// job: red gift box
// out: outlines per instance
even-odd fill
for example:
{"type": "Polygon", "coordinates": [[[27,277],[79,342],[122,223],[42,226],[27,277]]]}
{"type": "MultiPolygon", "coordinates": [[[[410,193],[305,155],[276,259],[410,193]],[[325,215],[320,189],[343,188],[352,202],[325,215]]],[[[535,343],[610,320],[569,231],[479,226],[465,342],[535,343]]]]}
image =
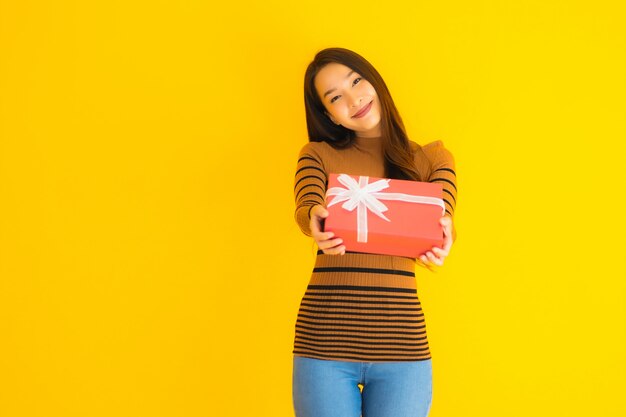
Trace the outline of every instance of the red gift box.
{"type": "Polygon", "coordinates": [[[404,256],[417,258],[434,246],[443,247],[443,229],[438,220],[445,214],[445,207],[442,197],[442,184],[434,183],[330,173],[326,195],[326,208],[330,212],[324,222],[324,231],[331,231],[338,237],[342,239],[347,251],[404,256]]]}

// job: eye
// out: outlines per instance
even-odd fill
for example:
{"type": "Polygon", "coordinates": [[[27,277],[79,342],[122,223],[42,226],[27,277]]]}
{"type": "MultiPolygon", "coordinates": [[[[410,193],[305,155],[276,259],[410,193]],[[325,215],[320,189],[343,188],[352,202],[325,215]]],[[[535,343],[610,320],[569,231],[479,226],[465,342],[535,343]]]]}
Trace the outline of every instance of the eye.
{"type": "MultiPolygon", "coordinates": [[[[330,101],[331,105],[335,100],[337,98],[341,96],[334,96],[330,101]]],[[[356,81],[361,79],[361,77],[356,77],[358,78],[354,78],[356,79],[354,80],[352,85],[354,86],[356,81]]]]}

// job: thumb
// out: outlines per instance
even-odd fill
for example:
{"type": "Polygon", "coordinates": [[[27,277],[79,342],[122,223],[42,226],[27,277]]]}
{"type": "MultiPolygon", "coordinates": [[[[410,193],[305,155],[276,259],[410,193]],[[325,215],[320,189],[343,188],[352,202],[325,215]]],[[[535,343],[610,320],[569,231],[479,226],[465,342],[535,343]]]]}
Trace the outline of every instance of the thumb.
{"type": "Polygon", "coordinates": [[[439,222],[442,225],[443,233],[447,236],[451,234],[451,229],[450,231],[451,226],[451,222],[449,218],[447,217],[442,217],[439,222]]]}
{"type": "Polygon", "coordinates": [[[327,217],[329,213],[327,209],[323,207],[321,207],[320,212],[320,217],[326,218],[327,217]]]}

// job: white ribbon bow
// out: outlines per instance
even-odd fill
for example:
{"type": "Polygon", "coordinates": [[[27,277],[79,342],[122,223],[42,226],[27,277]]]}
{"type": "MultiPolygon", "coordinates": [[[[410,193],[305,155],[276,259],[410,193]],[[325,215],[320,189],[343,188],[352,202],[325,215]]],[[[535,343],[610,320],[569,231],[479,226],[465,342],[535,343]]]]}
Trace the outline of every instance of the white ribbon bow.
{"type": "Polygon", "coordinates": [[[382,179],[368,184],[369,176],[359,176],[359,181],[346,174],[339,174],[337,180],[348,188],[337,187],[333,187],[327,190],[326,196],[336,196],[326,207],[345,201],[341,207],[349,211],[353,211],[357,207],[357,242],[367,242],[368,231],[367,224],[367,209],[371,210],[373,213],[387,221],[391,221],[382,213],[388,210],[387,206],[378,199],[437,205],[442,207],[442,215],[445,214],[445,206],[443,200],[440,198],[425,196],[418,196],[401,193],[390,193],[378,192],[389,187],[389,183],[390,179],[382,179]]]}

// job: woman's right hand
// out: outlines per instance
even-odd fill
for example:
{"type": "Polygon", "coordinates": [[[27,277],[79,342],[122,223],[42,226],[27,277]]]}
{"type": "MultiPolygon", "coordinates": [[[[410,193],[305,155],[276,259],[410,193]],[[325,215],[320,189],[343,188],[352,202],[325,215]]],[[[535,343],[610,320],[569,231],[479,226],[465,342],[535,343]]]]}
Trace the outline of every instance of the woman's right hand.
{"type": "Polygon", "coordinates": [[[318,246],[325,254],[338,254],[345,255],[345,245],[339,245],[344,241],[340,238],[331,239],[335,236],[333,232],[321,232],[321,223],[322,219],[327,217],[329,213],[325,207],[318,204],[313,207],[310,212],[310,227],[312,235],[318,246]]]}

